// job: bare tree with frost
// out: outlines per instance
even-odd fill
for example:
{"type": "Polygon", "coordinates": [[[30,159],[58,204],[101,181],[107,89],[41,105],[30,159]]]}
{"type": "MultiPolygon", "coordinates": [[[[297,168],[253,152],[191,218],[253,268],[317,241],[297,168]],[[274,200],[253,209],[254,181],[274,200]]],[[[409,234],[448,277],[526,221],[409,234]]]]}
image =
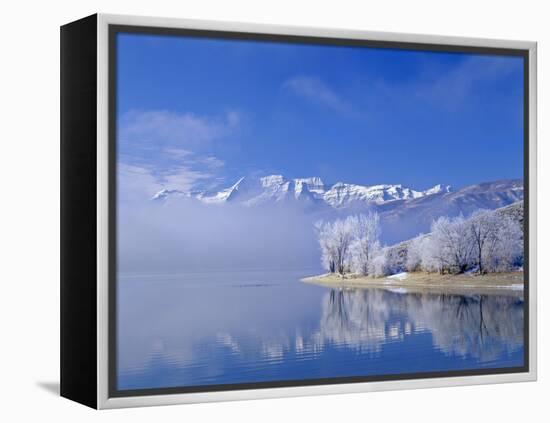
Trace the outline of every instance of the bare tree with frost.
{"type": "Polygon", "coordinates": [[[377,212],[365,214],[360,214],[355,216],[351,216],[346,219],[352,232],[353,241],[350,246],[351,262],[354,271],[362,275],[368,275],[371,271],[373,258],[380,249],[380,244],[379,240],[381,232],[379,216],[377,212]]]}
{"type": "Polygon", "coordinates": [[[510,216],[498,216],[498,226],[494,244],[490,249],[486,249],[484,253],[484,268],[490,272],[495,272],[508,271],[517,266],[523,265],[523,234],[522,229],[519,223],[510,216]]]}
{"type": "Polygon", "coordinates": [[[389,274],[389,271],[387,263],[387,251],[384,247],[375,254],[372,260],[371,267],[371,274],[376,277],[385,276],[389,274]]]}
{"type": "Polygon", "coordinates": [[[333,222],[318,222],[316,226],[322,257],[322,265],[331,273],[339,272],[342,276],[349,267],[349,251],[350,245],[353,239],[351,222],[349,218],[344,220],[337,219],[333,222]]]}
{"type": "Polygon", "coordinates": [[[486,272],[485,259],[491,260],[495,255],[499,242],[499,232],[500,221],[499,217],[495,212],[486,210],[479,210],[472,215],[468,222],[471,238],[473,253],[473,258],[477,267],[479,275],[486,272]]]}
{"type": "Polygon", "coordinates": [[[319,221],[315,224],[315,228],[318,236],[319,245],[321,250],[321,262],[324,268],[330,273],[335,273],[336,269],[336,249],[334,241],[332,235],[332,224],[328,222],[323,221],[319,221]]]}
{"type": "Polygon", "coordinates": [[[339,274],[343,276],[349,265],[349,251],[350,245],[353,239],[351,222],[350,222],[349,218],[345,220],[336,220],[333,224],[332,232],[336,250],[336,269],[339,274]]]}
{"type": "Polygon", "coordinates": [[[459,216],[454,218],[441,217],[432,223],[431,234],[432,250],[435,255],[434,257],[439,263],[440,272],[444,274],[444,271],[462,273],[466,271],[471,262],[473,248],[469,226],[463,216],[459,216]]]}
{"type": "Polygon", "coordinates": [[[406,267],[407,271],[415,271],[419,270],[424,267],[424,258],[426,254],[426,251],[429,246],[430,239],[422,234],[417,237],[411,240],[407,246],[407,252],[406,267]]]}

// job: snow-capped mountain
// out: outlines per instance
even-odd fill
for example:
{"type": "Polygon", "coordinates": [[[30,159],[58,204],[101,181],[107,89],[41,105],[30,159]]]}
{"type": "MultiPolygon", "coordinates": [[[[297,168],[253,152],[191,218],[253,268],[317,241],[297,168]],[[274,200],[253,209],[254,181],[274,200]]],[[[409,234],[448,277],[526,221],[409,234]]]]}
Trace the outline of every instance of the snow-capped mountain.
{"type": "Polygon", "coordinates": [[[390,244],[402,241],[430,231],[431,223],[440,216],[467,216],[479,209],[497,209],[523,200],[524,188],[522,180],[503,180],[470,185],[454,191],[448,187],[440,184],[425,190],[416,190],[400,185],[380,185],[366,186],[341,182],[328,186],[318,177],[289,179],[279,175],[272,175],[259,178],[243,177],[230,187],[214,192],[195,191],[189,192],[175,189],[159,191],[152,199],[168,203],[178,198],[186,198],[206,204],[224,204],[231,203],[249,207],[259,206],[270,207],[279,204],[295,204],[310,214],[313,219],[329,219],[341,213],[347,214],[361,212],[367,208],[379,213],[383,227],[383,240],[390,244]]]}
{"type": "Polygon", "coordinates": [[[450,186],[443,187],[441,183],[425,191],[418,191],[399,185],[382,185],[366,186],[351,184],[337,183],[324,193],[323,198],[327,203],[336,208],[345,207],[353,203],[362,202],[380,204],[390,201],[397,200],[407,200],[414,199],[442,192],[450,192],[450,186]]]}
{"type": "Polygon", "coordinates": [[[450,187],[439,184],[423,192],[399,185],[380,185],[366,186],[339,182],[330,186],[326,186],[320,177],[315,177],[288,179],[281,175],[270,175],[258,178],[244,177],[231,186],[214,193],[202,192],[185,192],[173,189],[163,189],[153,196],[154,200],[166,200],[179,197],[195,198],[205,203],[212,204],[235,202],[250,206],[291,201],[299,201],[311,204],[325,205],[337,209],[367,204],[378,205],[397,200],[410,200],[436,194],[450,192],[450,187]]]}

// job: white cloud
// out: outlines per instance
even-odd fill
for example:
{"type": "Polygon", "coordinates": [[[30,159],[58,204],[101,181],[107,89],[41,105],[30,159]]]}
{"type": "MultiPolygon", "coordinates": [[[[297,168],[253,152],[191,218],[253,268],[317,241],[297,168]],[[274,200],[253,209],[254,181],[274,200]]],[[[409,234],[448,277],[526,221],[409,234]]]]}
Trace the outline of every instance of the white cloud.
{"type": "Polygon", "coordinates": [[[205,171],[199,170],[195,170],[188,166],[183,165],[179,167],[173,168],[161,175],[158,179],[164,188],[171,189],[177,189],[185,191],[191,191],[198,181],[207,180],[213,178],[215,175],[207,170],[205,171]]]}
{"type": "Polygon", "coordinates": [[[183,149],[177,148],[171,148],[167,147],[167,148],[162,149],[162,153],[166,156],[170,158],[179,159],[187,158],[193,154],[191,151],[183,149]]]}
{"type": "Polygon", "coordinates": [[[212,141],[222,138],[238,128],[240,121],[240,114],[235,111],[231,111],[220,117],[200,116],[190,112],[180,113],[165,111],[142,111],[134,110],[122,115],[119,124],[119,143],[126,148],[147,148],[151,147],[177,150],[181,151],[190,150],[194,151],[207,147],[212,141]]]}
{"type": "Polygon", "coordinates": [[[133,165],[127,164],[119,161],[117,171],[118,178],[117,181],[119,200],[123,202],[137,202],[141,203],[150,198],[155,194],[162,189],[176,189],[184,191],[189,191],[193,190],[197,183],[206,180],[210,180],[216,176],[208,167],[204,170],[196,170],[189,166],[183,165],[162,170],[156,169],[152,167],[133,165]]]}
{"type": "Polygon", "coordinates": [[[191,113],[179,113],[164,111],[132,111],[123,115],[119,122],[119,134],[117,143],[118,155],[119,194],[121,198],[128,201],[149,198],[161,189],[166,188],[188,191],[196,188],[197,184],[205,183],[209,180],[216,180],[225,163],[212,154],[213,144],[237,130],[241,120],[239,112],[232,111],[218,117],[202,116],[191,113]]]}
{"type": "Polygon", "coordinates": [[[345,112],[351,109],[350,105],[339,95],[320,79],[316,77],[304,76],[297,76],[286,81],[283,86],[296,94],[314,102],[339,112],[345,112]]]}
{"type": "Polygon", "coordinates": [[[124,202],[141,201],[146,198],[150,198],[153,194],[159,191],[162,187],[149,169],[135,165],[131,165],[119,162],[117,165],[117,183],[119,200],[124,202]]]}
{"type": "Polygon", "coordinates": [[[225,163],[220,159],[216,157],[212,156],[210,156],[203,159],[202,158],[202,163],[213,169],[223,167],[225,163]]]}
{"type": "Polygon", "coordinates": [[[479,84],[494,81],[498,81],[503,78],[520,69],[518,58],[485,56],[472,56],[465,59],[460,65],[453,67],[449,72],[433,75],[431,79],[424,83],[420,83],[417,88],[417,95],[434,99],[448,105],[454,105],[459,103],[477,89],[479,84]]]}

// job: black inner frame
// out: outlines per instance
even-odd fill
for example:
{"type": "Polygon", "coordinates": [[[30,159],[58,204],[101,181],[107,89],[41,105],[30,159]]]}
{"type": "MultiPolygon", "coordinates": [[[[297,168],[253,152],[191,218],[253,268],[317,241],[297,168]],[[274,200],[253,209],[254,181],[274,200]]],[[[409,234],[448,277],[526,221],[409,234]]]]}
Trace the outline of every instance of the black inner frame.
{"type": "Polygon", "coordinates": [[[118,397],[224,391],[269,388],[343,384],[350,383],[484,375],[523,373],[529,372],[529,166],[529,50],[525,49],[462,46],[438,44],[370,40],[239,32],[143,26],[117,25],[110,24],[108,28],[108,129],[109,157],[108,161],[109,183],[108,241],[109,245],[108,280],[108,397],[118,397]],[[287,43],[329,45],[455,53],[466,53],[522,57],[523,61],[524,143],[524,272],[524,326],[523,331],[524,365],[520,367],[424,372],[397,374],[273,381],[244,383],[119,390],[117,386],[117,247],[116,233],[117,213],[117,182],[116,177],[117,141],[116,137],[117,129],[116,113],[117,109],[117,49],[116,36],[120,33],[209,38],[232,40],[242,40],[287,43]]]}

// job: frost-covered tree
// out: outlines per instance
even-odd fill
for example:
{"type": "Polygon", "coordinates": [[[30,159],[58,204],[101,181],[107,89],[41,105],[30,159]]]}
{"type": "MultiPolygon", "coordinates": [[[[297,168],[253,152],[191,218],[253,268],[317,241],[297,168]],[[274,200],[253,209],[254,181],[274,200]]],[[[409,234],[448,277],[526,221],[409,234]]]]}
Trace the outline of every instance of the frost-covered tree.
{"type": "Polygon", "coordinates": [[[336,220],[332,225],[332,231],[336,252],[336,269],[339,274],[343,275],[349,266],[349,251],[350,245],[353,239],[352,228],[349,218],[345,220],[336,220]]]}
{"type": "Polygon", "coordinates": [[[425,237],[422,243],[420,252],[421,260],[421,269],[427,272],[435,272],[442,273],[445,268],[445,263],[442,262],[439,252],[437,249],[438,247],[435,242],[433,242],[430,234],[425,237]]]}
{"type": "Polygon", "coordinates": [[[381,232],[379,216],[377,212],[365,214],[360,214],[356,216],[351,216],[346,219],[351,230],[353,239],[350,248],[351,262],[354,272],[364,275],[369,275],[372,265],[372,260],[375,255],[380,249],[380,244],[379,240],[381,232]]]}
{"type": "Polygon", "coordinates": [[[467,270],[475,268],[480,274],[488,272],[506,271],[522,264],[523,250],[522,231],[520,223],[515,218],[493,211],[481,210],[474,213],[469,219],[465,219],[461,216],[454,218],[441,217],[432,224],[432,233],[426,236],[416,238],[409,243],[407,251],[407,269],[411,271],[421,269],[428,272],[437,271],[441,273],[446,271],[462,273],[467,270]]]}
{"type": "Polygon", "coordinates": [[[350,245],[353,239],[351,223],[349,219],[342,220],[338,219],[333,222],[319,222],[315,225],[317,230],[322,257],[322,265],[331,273],[339,272],[342,276],[349,266],[349,251],[350,245]]]}
{"type": "Polygon", "coordinates": [[[473,249],[469,227],[463,216],[459,216],[454,218],[441,217],[432,223],[431,234],[432,250],[434,254],[434,259],[438,261],[439,267],[442,273],[446,270],[461,273],[467,270],[471,262],[473,249]]]}
{"type": "Polygon", "coordinates": [[[422,269],[424,266],[423,259],[426,254],[426,250],[430,241],[429,238],[421,234],[417,237],[413,239],[408,243],[407,248],[407,252],[406,267],[407,271],[416,271],[422,269]]]}
{"type": "Polygon", "coordinates": [[[493,211],[485,210],[479,210],[472,215],[468,221],[470,231],[473,253],[473,258],[477,267],[479,274],[486,273],[485,263],[485,259],[491,260],[495,255],[499,242],[499,227],[502,219],[493,211]]]}
{"type": "Polygon", "coordinates": [[[318,221],[315,225],[315,227],[318,237],[319,244],[321,252],[321,262],[324,268],[330,273],[335,273],[336,269],[336,250],[335,245],[332,234],[332,227],[331,223],[323,221],[318,221]]]}
{"type": "Polygon", "coordinates": [[[421,234],[409,242],[407,246],[407,258],[405,264],[407,271],[415,271],[422,270],[428,272],[439,272],[441,273],[445,265],[439,250],[436,249],[436,243],[433,242],[431,234],[425,235],[421,234]]]}
{"type": "Polygon", "coordinates": [[[378,277],[385,276],[390,273],[387,264],[387,252],[385,248],[384,248],[377,251],[377,252],[372,259],[371,264],[370,272],[373,276],[378,277]]]}
{"type": "Polygon", "coordinates": [[[405,266],[406,254],[405,250],[400,248],[385,248],[385,260],[386,274],[394,274],[405,271],[405,266]]]}
{"type": "Polygon", "coordinates": [[[523,264],[523,234],[522,229],[518,221],[508,216],[497,216],[498,229],[497,227],[494,243],[491,247],[485,250],[483,258],[485,271],[493,272],[508,271],[523,264]]]}

